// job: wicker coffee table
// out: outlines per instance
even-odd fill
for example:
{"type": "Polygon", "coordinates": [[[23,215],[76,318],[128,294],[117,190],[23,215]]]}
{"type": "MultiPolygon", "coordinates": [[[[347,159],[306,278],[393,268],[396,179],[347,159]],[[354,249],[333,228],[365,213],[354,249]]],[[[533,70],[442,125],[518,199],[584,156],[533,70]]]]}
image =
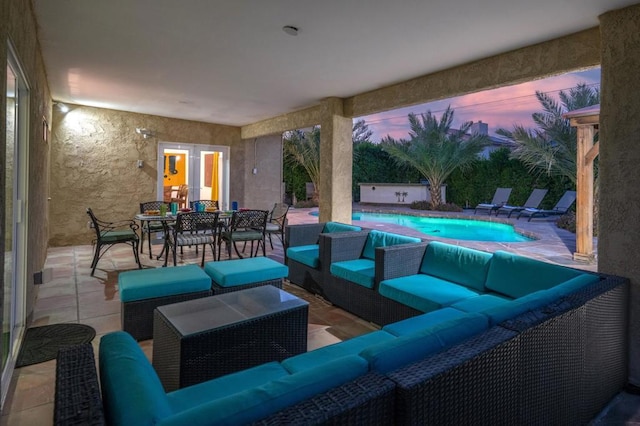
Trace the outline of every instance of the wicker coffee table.
{"type": "Polygon", "coordinates": [[[271,361],[280,361],[293,355],[306,352],[307,342],[308,302],[273,286],[262,286],[158,307],[154,312],[153,353],[153,365],[167,392],[271,361]]]}

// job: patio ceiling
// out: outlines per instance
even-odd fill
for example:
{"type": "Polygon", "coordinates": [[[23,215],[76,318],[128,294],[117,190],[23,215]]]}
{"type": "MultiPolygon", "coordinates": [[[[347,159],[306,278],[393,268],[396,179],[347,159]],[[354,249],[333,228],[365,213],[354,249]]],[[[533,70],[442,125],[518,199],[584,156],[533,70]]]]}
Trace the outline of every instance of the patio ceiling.
{"type": "Polygon", "coordinates": [[[314,105],[326,97],[347,97],[454,66],[597,26],[600,13],[633,4],[639,0],[496,0],[398,1],[361,2],[338,0],[213,1],[183,0],[116,0],[93,2],[82,0],[33,0],[39,27],[39,37],[53,100],[198,121],[241,126],[314,105]],[[299,35],[286,35],[281,28],[286,25],[299,27],[299,35]]]}

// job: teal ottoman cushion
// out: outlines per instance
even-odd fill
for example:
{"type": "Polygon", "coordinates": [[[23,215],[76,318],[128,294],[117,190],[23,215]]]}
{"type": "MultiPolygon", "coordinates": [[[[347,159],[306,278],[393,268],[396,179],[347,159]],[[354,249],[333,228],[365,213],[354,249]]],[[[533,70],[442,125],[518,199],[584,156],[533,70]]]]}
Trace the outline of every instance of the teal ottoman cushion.
{"type": "Polygon", "coordinates": [[[216,284],[222,287],[230,287],[264,281],[269,281],[283,278],[288,275],[288,267],[271,259],[264,257],[249,258],[221,261],[206,262],[204,270],[216,284]]]}
{"type": "Polygon", "coordinates": [[[120,298],[122,302],[128,302],[175,295],[209,290],[211,287],[211,279],[198,265],[186,265],[184,266],[146,269],[123,272],[119,274],[118,279],[120,298]]]}
{"type": "Polygon", "coordinates": [[[315,244],[313,245],[308,245],[292,247],[289,247],[286,252],[288,258],[315,269],[319,268],[319,245],[315,244]]]}

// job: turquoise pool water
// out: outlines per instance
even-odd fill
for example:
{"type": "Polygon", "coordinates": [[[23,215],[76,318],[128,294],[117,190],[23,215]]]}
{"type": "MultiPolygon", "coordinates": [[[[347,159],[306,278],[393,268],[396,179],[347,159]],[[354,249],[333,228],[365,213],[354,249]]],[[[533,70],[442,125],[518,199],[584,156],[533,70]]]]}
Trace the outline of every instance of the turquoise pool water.
{"type": "MultiPolygon", "coordinates": [[[[397,214],[375,213],[362,213],[358,212],[352,214],[352,220],[393,224],[407,227],[435,237],[465,240],[503,242],[523,242],[532,241],[532,239],[516,232],[513,226],[506,224],[467,219],[443,218],[423,217],[397,214]]],[[[314,211],[312,215],[318,215],[314,211]]]]}

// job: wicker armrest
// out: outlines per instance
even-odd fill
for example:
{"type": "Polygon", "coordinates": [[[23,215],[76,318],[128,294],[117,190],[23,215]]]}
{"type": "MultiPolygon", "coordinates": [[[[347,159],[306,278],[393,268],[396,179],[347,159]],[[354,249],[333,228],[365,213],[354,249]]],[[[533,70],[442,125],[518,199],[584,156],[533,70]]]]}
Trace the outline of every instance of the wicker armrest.
{"type": "Polygon", "coordinates": [[[315,223],[311,224],[289,225],[285,227],[285,249],[288,247],[317,244],[320,233],[323,231],[325,223],[315,223]]]}
{"type": "Polygon", "coordinates": [[[105,425],[104,412],[97,375],[93,346],[88,343],[86,344],[69,346],[61,348],[58,353],[56,367],[56,380],[54,406],[54,425],[105,425]]]}
{"type": "Polygon", "coordinates": [[[321,267],[328,266],[335,262],[341,261],[359,259],[362,253],[369,233],[368,229],[361,231],[345,232],[322,234],[320,235],[319,246],[321,267]]]}
{"type": "Polygon", "coordinates": [[[375,270],[375,285],[384,280],[417,274],[420,268],[428,242],[403,244],[376,248],[375,270]]]}

